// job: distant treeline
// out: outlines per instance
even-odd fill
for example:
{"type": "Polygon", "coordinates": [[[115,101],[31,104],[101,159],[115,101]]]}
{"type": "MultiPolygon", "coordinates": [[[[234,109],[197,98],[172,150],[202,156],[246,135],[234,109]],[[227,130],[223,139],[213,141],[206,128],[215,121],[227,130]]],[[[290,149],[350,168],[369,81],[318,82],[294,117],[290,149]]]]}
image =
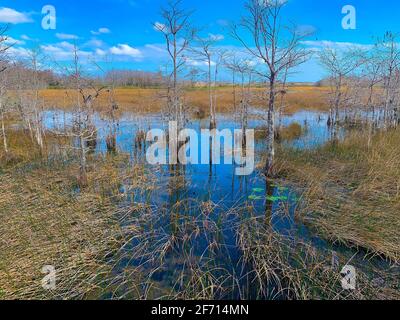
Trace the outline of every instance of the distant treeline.
{"type": "MultiPolygon", "coordinates": [[[[164,76],[161,72],[152,72],[133,70],[113,70],[106,72],[104,76],[86,77],[92,84],[101,84],[116,87],[153,88],[166,87],[168,83],[168,78],[164,76]]],[[[8,87],[11,89],[16,89],[15,86],[21,87],[22,83],[29,84],[34,76],[38,79],[37,83],[39,83],[41,88],[68,88],[72,87],[74,83],[73,76],[69,75],[62,75],[50,70],[38,70],[36,75],[34,71],[22,63],[7,64],[6,72],[9,80],[8,87]]],[[[196,81],[186,79],[179,82],[184,86],[191,87],[206,87],[207,83],[199,79],[196,81]]],[[[218,82],[217,86],[229,86],[233,84],[228,82],[218,82]]],[[[264,86],[261,83],[253,82],[253,87],[264,86]]],[[[316,85],[323,85],[330,80],[322,80],[316,85]]],[[[301,85],[312,85],[311,83],[301,85]]]]}
{"type": "MultiPolygon", "coordinates": [[[[6,63],[2,63],[7,74],[8,82],[8,86],[11,90],[17,84],[20,86],[22,82],[36,77],[41,88],[69,88],[73,83],[73,76],[69,75],[62,75],[50,70],[39,70],[35,73],[33,70],[22,63],[6,63]]],[[[106,72],[104,76],[97,76],[93,77],[80,75],[91,82],[102,84],[109,86],[122,87],[136,87],[140,88],[159,87],[165,85],[166,80],[160,72],[150,72],[131,70],[115,70],[106,72]]]]}
{"type": "Polygon", "coordinates": [[[22,63],[13,63],[3,62],[1,64],[1,68],[6,76],[7,81],[6,86],[10,89],[22,89],[29,86],[34,80],[37,85],[42,88],[49,87],[61,87],[63,82],[61,77],[56,74],[50,70],[40,70],[36,71],[36,72],[22,63]]]}
{"type": "Polygon", "coordinates": [[[114,70],[106,73],[104,80],[107,84],[112,84],[118,87],[136,87],[141,88],[156,87],[160,87],[166,83],[166,79],[164,77],[161,72],[153,73],[155,72],[150,72],[130,70],[114,70]]]}

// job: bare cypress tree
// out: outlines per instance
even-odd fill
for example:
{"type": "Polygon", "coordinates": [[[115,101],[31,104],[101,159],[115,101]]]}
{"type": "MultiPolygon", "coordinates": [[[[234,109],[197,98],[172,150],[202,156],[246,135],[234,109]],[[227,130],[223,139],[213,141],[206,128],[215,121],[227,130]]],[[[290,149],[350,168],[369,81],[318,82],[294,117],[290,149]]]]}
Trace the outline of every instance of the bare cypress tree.
{"type": "Polygon", "coordinates": [[[192,88],[195,88],[197,82],[201,72],[200,71],[199,69],[195,67],[191,67],[187,75],[188,79],[189,77],[190,84],[192,88]]]}
{"type": "Polygon", "coordinates": [[[282,123],[284,111],[286,107],[285,102],[285,97],[287,94],[287,88],[288,74],[289,68],[286,68],[283,73],[283,74],[281,82],[281,87],[279,91],[279,97],[280,95],[278,110],[278,124],[277,129],[275,135],[276,139],[281,140],[282,123]]]}
{"type": "Polygon", "coordinates": [[[9,152],[8,145],[7,134],[5,128],[5,123],[6,105],[5,100],[6,96],[7,84],[6,79],[4,76],[4,71],[0,73],[0,111],[1,131],[1,135],[2,137],[4,150],[6,154],[9,152]]]}
{"type": "Polygon", "coordinates": [[[319,53],[319,59],[321,64],[329,73],[329,80],[331,88],[331,93],[333,97],[330,103],[330,117],[328,121],[328,126],[333,125],[333,139],[337,140],[338,129],[340,122],[340,110],[346,100],[347,96],[344,88],[347,80],[355,71],[359,67],[365,62],[363,55],[356,48],[350,48],[340,52],[332,48],[326,47],[319,53]]]}
{"type": "MultiPolygon", "coordinates": [[[[229,52],[227,50],[219,49],[215,51],[215,55],[214,64],[215,64],[214,71],[213,93],[213,99],[214,99],[213,103],[213,107],[214,119],[216,119],[216,114],[218,99],[218,95],[217,91],[218,87],[220,70],[224,65],[229,56],[229,52]]],[[[214,126],[215,128],[216,126],[216,122],[214,126]]]]}
{"type": "MultiPolygon", "coordinates": [[[[251,95],[252,74],[254,73],[250,60],[243,59],[239,59],[234,56],[229,60],[231,61],[226,62],[226,66],[235,76],[238,75],[240,79],[240,97],[239,106],[238,110],[236,110],[239,114],[239,119],[243,130],[247,130],[248,118],[248,110],[250,105],[251,95]],[[245,84],[247,79],[247,85],[245,84]]],[[[236,99],[236,89],[234,89],[234,96],[236,99]]]]}
{"type": "Polygon", "coordinates": [[[275,140],[275,109],[277,90],[277,84],[282,74],[286,70],[293,68],[305,62],[309,54],[309,52],[301,48],[301,41],[310,34],[309,33],[301,32],[295,26],[289,27],[283,27],[280,22],[282,11],[287,2],[283,0],[251,0],[246,3],[245,7],[248,13],[238,25],[234,25],[232,29],[232,34],[248,51],[255,59],[262,62],[266,68],[265,72],[257,71],[258,74],[267,80],[268,86],[267,91],[268,97],[267,143],[268,147],[267,154],[267,159],[265,167],[265,174],[268,176],[274,176],[275,140]],[[247,41],[247,37],[241,34],[241,30],[245,31],[251,35],[251,41],[247,41]]]}
{"type": "Polygon", "coordinates": [[[44,58],[42,54],[40,49],[37,48],[30,51],[30,67],[32,71],[32,76],[29,82],[30,87],[28,93],[27,91],[29,101],[26,102],[29,106],[30,122],[31,123],[32,135],[34,137],[35,141],[39,148],[41,154],[43,154],[44,144],[44,134],[42,117],[43,103],[41,105],[41,100],[39,97],[39,90],[44,88],[46,85],[41,83],[38,76],[39,69],[39,65],[43,62],[44,58]]]}
{"type": "Polygon", "coordinates": [[[169,78],[167,104],[170,120],[174,120],[178,122],[178,128],[183,128],[184,124],[186,120],[185,115],[185,107],[184,107],[178,82],[179,73],[180,73],[185,65],[186,58],[185,53],[194,37],[195,32],[191,26],[189,20],[192,13],[181,8],[182,0],[170,0],[166,8],[161,9],[162,22],[157,22],[154,24],[154,28],[163,34],[166,42],[167,51],[172,65],[172,71],[169,78]]]}
{"type": "Polygon", "coordinates": [[[209,99],[210,124],[210,128],[216,128],[216,114],[214,102],[215,100],[214,96],[215,90],[213,90],[213,86],[212,67],[216,63],[212,60],[217,54],[215,46],[218,41],[212,37],[202,38],[197,36],[196,41],[196,46],[192,49],[194,53],[196,58],[200,60],[205,62],[207,66],[207,80],[209,99]]]}
{"type": "Polygon", "coordinates": [[[382,74],[382,64],[378,53],[376,49],[372,50],[366,53],[365,63],[362,70],[362,78],[365,79],[367,87],[367,107],[372,113],[372,120],[375,120],[375,109],[377,105],[375,90],[378,84],[382,83],[383,79],[382,74]]]}
{"type": "Polygon", "coordinates": [[[384,36],[382,40],[378,41],[377,48],[381,59],[384,90],[384,122],[385,128],[398,125],[400,120],[398,108],[398,90],[400,79],[399,80],[400,66],[400,49],[398,43],[398,36],[391,32],[387,32],[384,36]]]}
{"type": "Polygon", "coordinates": [[[7,70],[8,64],[6,54],[7,50],[11,47],[7,44],[8,38],[6,34],[8,29],[8,25],[4,27],[0,28],[0,112],[1,130],[1,134],[3,138],[3,142],[4,150],[6,154],[9,152],[8,145],[7,136],[5,128],[5,120],[6,106],[5,101],[7,86],[7,78],[4,72],[7,70]]]}
{"type": "Polygon", "coordinates": [[[101,72],[107,76],[106,80],[108,99],[106,115],[105,120],[107,124],[108,128],[108,134],[106,138],[106,143],[107,151],[112,154],[117,154],[117,135],[119,123],[116,113],[118,111],[119,107],[116,97],[115,91],[118,78],[118,74],[115,70],[113,66],[113,62],[112,58],[105,57],[107,58],[102,62],[109,65],[111,71],[106,72],[98,63],[94,62],[97,67],[101,72]]]}
{"type": "Polygon", "coordinates": [[[65,79],[69,82],[65,84],[67,88],[72,88],[72,95],[67,89],[66,94],[71,100],[74,106],[72,129],[67,132],[61,133],[73,139],[76,144],[74,148],[78,151],[79,163],[79,183],[81,187],[86,187],[88,183],[87,170],[87,156],[94,144],[97,134],[97,129],[93,123],[94,105],[95,101],[106,88],[106,86],[96,86],[93,81],[84,77],[79,58],[79,51],[77,46],[75,44],[73,52],[73,61],[71,67],[63,68],[66,75],[65,79]]]}

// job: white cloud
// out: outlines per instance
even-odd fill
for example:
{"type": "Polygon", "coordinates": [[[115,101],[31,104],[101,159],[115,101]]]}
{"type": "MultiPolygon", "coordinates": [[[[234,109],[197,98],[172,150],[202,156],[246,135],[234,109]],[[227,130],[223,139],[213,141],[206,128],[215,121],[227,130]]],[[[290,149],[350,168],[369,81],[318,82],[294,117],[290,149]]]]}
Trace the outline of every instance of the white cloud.
{"type": "Polygon", "coordinates": [[[109,28],[103,27],[101,28],[100,28],[96,31],[92,31],[90,32],[94,35],[106,34],[110,34],[111,32],[111,30],[109,28]]]}
{"type": "Polygon", "coordinates": [[[110,29],[106,28],[101,28],[100,27],[99,32],[105,34],[111,33],[110,29]]]}
{"type": "Polygon", "coordinates": [[[2,7],[1,9],[0,7],[0,23],[5,23],[16,24],[33,22],[33,21],[29,16],[28,14],[16,11],[16,10],[9,8],[2,7]]]}
{"type": "Polygon", "coordinates": [[[56,37],[61,40],[76,40],[80,38],[77,35],[61,33],[56,33],[56,37]]]}
{"type": "Polygon", "coordinates": [[[29,37],[30,36],[25,35],[21,35],[21,39],[28,41],[34,40],[29,37]]]}
{"type": "Polygon", "coordinates": [[[224,40],[225,36],[224,38],[224,35],[220,34],[214,34],[210,33],[209,36],[209,38],[213,41],[220,41],[224,40]]]}
{"type": "Polygon", "coordinates": [[[138,49],[128,46],[130,45],[124,44],[120,44],[117,46],[115,46],[110,49],[110,52],[115,55],[127,56],[135,58],[141,58],[142,56],[142,52],[138,49]]]}
{"type": "Polygon", "coordinates": [[[161,32],[163,32],[167,31],[167,26],[164,24],[159,22],[155,22],[157,23],[154,23],[154,30],[161,32]]]}
{"type": "Polygon", "coordinates": [[[346,42],[337,42],[326,40],[321,40],[319,41],[302,41],[301,43],[306,46],[313,47],[313,49],[318,50],[322,49],[323,48],[328,48],[340,50],[353,49],[369,50],[369,49],[373,48],[374,45],[370,44],[365,44],[346,42]]]}
{"type": "Polygon", "coordinates": [[[107,52],[104,50],[100,49],[96,49],[95,52],[95,54],[99,56],[103,56],[107,55],[107,52]]]}
{"type": "Polygon", "coordinates": [[[7,36],[5,43],[8,45],[21,45],[25,44],[25,41],[15,39],[11,37],[7,36]]]}
{"type": "MultiPolygon", "coordinates": [[[[75,51],[75,46],[68,42],[64,41],[56,44],[42,45],[41,47],[44,53],[55,59],[57,61],[68,61],[73,59],[74,49],[75,51]]],[[[92,52],[78,50],[78,55],[81,57],[87,57],[92,55],[92,52]]]]}
{"type": "MultiPolygon", "coordinates": [[[[191,58],[186,58],[185,61],[188,66],[203,67],[204,67],[208,66],[208,62],[200,60],[196,60],[191,58]]],[[[211,61],[211,66],[215,66],[217,64],[213,61],[211,61]]]]}
{"type": "Polygon", "coordinates": [[[156,44],[146,44],[145,47],[147,49],[156,51],[160,53],[167,53],[166,48],[165,50],[165,45],[161,44],[162,45],[156,44]]]}
{"type": "Polygon", "coordinates": [[[10,47],[7,52],[9,55],[9,57],[15,58],[18,60],[18,58],[22,58],[22,59],[30,57],[30,51],[24,48],[20,47],[10,47]]]}
{"type": "Polygon", "coordinates": [[[105,44],[102,40],[96,39],[91,39],[90,41],[86,42],[85,46],[90,47],[101,47],[105,46],[105,44]]]}

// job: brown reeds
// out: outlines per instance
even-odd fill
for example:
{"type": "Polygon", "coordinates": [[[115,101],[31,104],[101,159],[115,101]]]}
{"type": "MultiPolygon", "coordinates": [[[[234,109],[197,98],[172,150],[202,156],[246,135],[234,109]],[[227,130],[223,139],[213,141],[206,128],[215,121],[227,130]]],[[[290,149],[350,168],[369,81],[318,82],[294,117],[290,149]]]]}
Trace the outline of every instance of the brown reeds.
{"type": "Polygon", "coordinates": [[[396,130],[388,132],[378,132],[374,137],[370,148],[368,144],[368,135],[361,132],[354,132],[339,144],[329,144],[316,150],[304,151],[282,150],[280,162],[281,173],[288,177],[298,185],[304,191],[303,196],[306,201],[306,205],[299,216],[309,224],[315,227],[316,231],[332,241],[339,241],[348,245],[367,249],[371,255],[379,255],[398,263],[400,259],[400,221],[399,217],[400,207],[400,150],[397,145],[400,138],[400,131],[396,130]]]}

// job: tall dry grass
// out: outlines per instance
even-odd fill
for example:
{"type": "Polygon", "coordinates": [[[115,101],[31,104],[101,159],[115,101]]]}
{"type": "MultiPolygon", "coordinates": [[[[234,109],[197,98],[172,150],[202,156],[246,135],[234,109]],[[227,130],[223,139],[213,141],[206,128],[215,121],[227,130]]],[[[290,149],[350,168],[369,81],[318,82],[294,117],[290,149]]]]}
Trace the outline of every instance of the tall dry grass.
{"type": "MultiPolygon", "coordinates": [[[[165,96],[165,90],[156,89],[119,88],[115,90],[115,98],[121,112],[127,111],[141,113],[148,113],[161,112],[163,105],[163,101],[162,97],[165,96]]],[[[293,113],[302,109],[319,110],[328,110],[326,95],[328,88],[300,86],[291,86],[287,91],[284,101],[286,113],[293,113]]],[[[53,89],[48,89],[40,92],[41,99],[43,98],[46,108],[52,108],[67,109],[72,108],[77,98],[73,90],[53,89]]],[[[195,112],[209,113],[208,90],[201,88],[185,89],[184,98],[185,104],[188,105],[190,111],[195,112]]],[[[217,112],[222,113],[232,113],[234,110],[234,96],[232,87],[218,87],[216,90],[217,108],[217,112]]],[[[265,108],[268,94],[265,88],[251,88],[252,105],[258,108],[265,108]]],[[[109,92],[103,91],[96,103],[96,109],[99,111],[105,110],[109,103],[109,92]]],[[[240,88],[236,87],[236,103],[238,108],[240,102],[240,88]]]]}
{"type": "Polygon", "coordinates": [[[316,230],[320,234],[333,241],[338,241],[347,245],[364,248],[369,251],[371,255],[379,255],[396,263],[400,262],[400,150],[398,143],[400,136],[400,130],[394,130],[388,132],[380,131],[373,137],[371,145],[368,147],[368,134],[361,132],[355,132],[351,134],[342,142],[338,144],[330,144],[313,151],[281,150],[279,167],[283,175],[294,181],[303,192],[305,205],[299,216],[316,230]]]}
{"type": "MultiPolygon", "coordinates": [[[[113,265],[112,257],[136,230],[134,224],[128,228],[121,227],[121,221],[126,213],[118,206],[116,201],[120,195],[119,187],[122,180],[131,177],[118,169],[124,159],[91,159],[92,168],[89,173],[90,187],[79,191],[77,181],[78,164],[73,157],[68,159],[59,158],[54,154],[47,159],[39,157],[37,147],[33,145],[29,135],[19,130],[9,131],[11,146],[10,153],[6,155],[0,150],[1,159],[0,166],[0,299],[60,299],[101,298],[109,292],[109,287],[114,281],[111,274],[113,265]],[[56,267],[56,290],[45,290],[42,286],[42,268],[47,265],[56,267]]],[[[48,145],[62,143],[53,137],[48,137],[48,145]]],[[[140,180],[140,174],[136,173],[136,177],[140,180]]]]}
{"type": "MultiPolygon", "coordinates": [[[[374,285],[370,277],[358,271],[356,290],[344,290],[341,284],[342,277],[339,268],[332,265],[332,258],[331,251],[322,249],[295,237],[289,238],[277,233],[269,223],[270,216],[269,217],[246,220],[242,225],[239,236],[239,243],[244,255],[243,259],[253,266],[249,275],[254,286],[258,287],[258,296],[270,299],[313,300],[319,299],[328,300],[348,299],[352,300],[400,298],[398,291],[374,285]]],[[[348,262],[344,257],[340,257],[339,264],[344,265],[348,262]]]]}
{"type": "Polygon", "coordinates": [[[105,263],[105,258],[107,254],[118,248],[119,241],[123,234],[119,227],[117,219],[113,214],[113,206],[109,203],[99,200],[97,196],[92,194],[83,194],[78,197],[73,197],[68,189],[64,189],[63,183],[60,178],[49,173],[45,176],[31,175],[26,177],[6,174],[1,175],[0,186],[3,191],[0,196],[0,238],[1,248],[0,286],[3,299],[76,299],[84,297],[99,289],[103,286],[102,282],[110,272],[110,266],[105,263]],[[48,291],[42,288],[42,280],[45,275],[40,272],[45,265],[53,265],[56,269],[56,289],[48,291]]]}

